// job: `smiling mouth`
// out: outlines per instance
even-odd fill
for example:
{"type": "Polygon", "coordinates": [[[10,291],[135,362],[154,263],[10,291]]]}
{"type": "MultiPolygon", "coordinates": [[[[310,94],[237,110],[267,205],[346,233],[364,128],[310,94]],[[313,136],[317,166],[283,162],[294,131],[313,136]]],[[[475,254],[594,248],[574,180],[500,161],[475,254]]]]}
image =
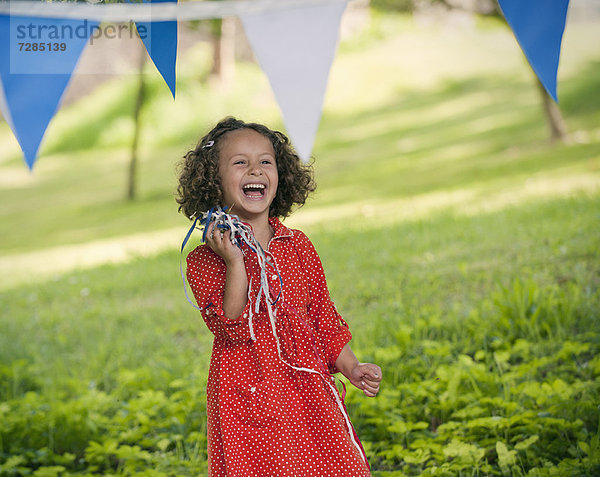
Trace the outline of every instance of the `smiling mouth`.
{"type": "Polygon", "coordinates": [[[263,197],[265,193],[266,187],[264,184],[253,183],[244,185],[242,189],[245,196],[252,199],[258,199],[263,197]]]}

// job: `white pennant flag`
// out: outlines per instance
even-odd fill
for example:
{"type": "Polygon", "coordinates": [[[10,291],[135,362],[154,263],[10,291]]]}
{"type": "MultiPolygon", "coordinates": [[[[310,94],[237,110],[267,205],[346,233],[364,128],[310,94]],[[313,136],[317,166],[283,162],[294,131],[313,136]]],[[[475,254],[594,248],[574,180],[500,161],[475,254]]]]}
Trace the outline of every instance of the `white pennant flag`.
{"type": "Polygon", "coordinates": [[[248,39],[261,67],[269,79],[272,88],[282,113],[285,125],[299,155],[305,161],[309,160],[319,123],[330,69],[335,54],[341,17],[347,4],[347,0],[339,0],[316,5],[241,15],[241,19],[248,39]]]}

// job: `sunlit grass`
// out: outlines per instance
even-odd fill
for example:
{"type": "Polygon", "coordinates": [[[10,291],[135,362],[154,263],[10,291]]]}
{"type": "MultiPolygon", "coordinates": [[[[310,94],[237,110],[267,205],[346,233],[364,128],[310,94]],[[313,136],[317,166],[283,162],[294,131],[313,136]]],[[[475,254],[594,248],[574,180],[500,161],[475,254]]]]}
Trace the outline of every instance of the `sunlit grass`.
{"type": "MultiPolygon", "coordinates": [[[[510,193],[502,205],[478,202],[476,197],[459,197],[462,207],[433,208],[425,215],[410,203],[392,203],[380,210],[354,206],[354,214],[315,218],[299,224],[312,238],[322,257],[333,297],[356,332],[355,340],[358,347],[368,353],[371,333],[378,323],[364,316],[366,309],[378,316],[392,306],[398,293],[421,307],[431,300],[431,306],[449,301],[460,307],[472,307],[495,285],[508,283],[522,275],[533,275],[540,285],[553,283],[566,277],[598,287],[598,257],[595,245],[600,240],[598,195],[579,194],[559,199],[546,196],[532,196],[515,204],[510,193]]],[[[186,339],[192,347],[199,338],[207,352],[208,334],[195,310],[186,302],[179,273],[177,246],[155,257],[143,257],[125,264],[109,264],[77,272],[60,271],[43,280],[4,291],[0,297],[3,309],[0,361],[6,363],[22,358],[34,361],[40,377],[49,376],[47,384],[61,386],[66,376],[85,381],[104,374],[97,366],[116,366],[135,367],[144,365],[146,356],[142,350],[155,347],[156,360],[164,353],[173,356],[168,344],[180,335],[168,331],[181,326],[195,331],[186,339]],[[113,350],[106,359],[82,368],[78,363],[94,356],[100,346],[113,350]],[[48,356],[60,357],[60,366],[52,371],[57,365],[48,356]],[[161,324],[165,324],[164,334],[154,335],[161,324]]],[[[122,251],[134,253],[136,241],[140,242],[139,253],[144,253],[143,235],[121,245],[122,251]]],[[[60,260],[60,249],[40,261],[39,270],[43,275],[47,260],[60,260]]],[[[94,243],[82,248],[82,259],[93,261],[94,243]]],[[[431,201],[439,207],[443,201],[452,204],[452,197],[436,197],[431,201]]],[[[184,366],[186,352],[180,348],[178,361],[184,366]]],[[[174,237],[167,234],[162,240],[169,243],[174,237]]]]}

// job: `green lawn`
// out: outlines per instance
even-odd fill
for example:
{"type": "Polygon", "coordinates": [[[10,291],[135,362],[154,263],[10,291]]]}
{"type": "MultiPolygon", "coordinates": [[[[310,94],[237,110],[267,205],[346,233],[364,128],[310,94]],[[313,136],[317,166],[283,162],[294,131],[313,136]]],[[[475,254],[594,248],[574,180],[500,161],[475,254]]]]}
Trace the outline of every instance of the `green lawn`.
{"type": "MultiPolygon", "coordinates": [[[[596,475],[600,473],[600,290],[600,58],[590,45],[585,27],[567,36],[559,85],[560,104],[573,139],[567,144],[550,145],[532,79],[510,34],[489,21],[464,32],[418,27],[404,17],[376,17],[370,30],[342,44],[334,66],[315,151],[318,192],[288,223],[305,229],[322,255],[333,300],[354,331],[353,347],[361,359],[380,363],[385,377],[380,395],[371,401],[349,388],[346,404],[377,476],[424,475],[596,475]]],[[[0,475],[204,475],[206,471],[205,392],[211,337],[197,312],[186,302],[178,269],[178,249],[174,248],[123,263],[35,276],[28,285],[4,276],[0,289],[0,475]]],[[[231,113],[281,126],[266,80],[254,65],[238,65],[237,80],[230,91],[213,90],[200,80],[206,76],[208,52],[202,45],[179,64],[178,100],[170,101],[166,86],[148,71],[153,97],[146,106],[139,200],[123,202],[134,78],[111,83],[56,116],[33,175],[28,174],[5,125],[0,125],[0,140],[6,145],[0,153],[0,260],[25,260],[28,253],[99,240],[179,228],[183,237],[188,222],[176,213],[174,164],[212,121],[231,113]]]]}

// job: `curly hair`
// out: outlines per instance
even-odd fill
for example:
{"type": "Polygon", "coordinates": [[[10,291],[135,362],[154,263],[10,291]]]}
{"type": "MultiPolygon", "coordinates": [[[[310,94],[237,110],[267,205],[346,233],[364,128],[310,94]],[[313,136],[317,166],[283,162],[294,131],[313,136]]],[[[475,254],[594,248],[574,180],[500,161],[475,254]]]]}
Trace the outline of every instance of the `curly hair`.
{"type": "Polygon", "coordinates": [[[273,217],[287,217],[291,212],[294,205],[303,206],[309,194],[315,190],[312,165],[302,163],[287,137],[281,132],[272,130],[262,124],[254,123],[246,123],[233,117],[227,117],[219,122],[210,132],[203,137],[195,148],[186,153],[179,165],[179,181],[176,200],[179,205],[178,210],[190,218],[204,212],[217,205],[224,205],[219,170],[219,155],[220,147],[229,132],[241,129],[251,129],[265,136],[271,143],[275,153],[278,175],[278,186],[275,198],[270,206],[269,215],[273,217]]]}

